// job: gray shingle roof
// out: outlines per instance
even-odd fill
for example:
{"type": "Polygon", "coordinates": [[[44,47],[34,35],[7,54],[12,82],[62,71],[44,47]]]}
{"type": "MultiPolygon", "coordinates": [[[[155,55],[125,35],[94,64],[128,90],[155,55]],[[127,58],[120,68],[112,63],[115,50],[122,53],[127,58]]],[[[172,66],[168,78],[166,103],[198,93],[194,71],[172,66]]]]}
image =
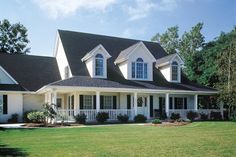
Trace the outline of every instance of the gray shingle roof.
{"type": "Polygon", "coordinates": [[[168,55],[164,57],[160,58],[156,60],[156,65],[160,65],[168,62],[173,59],[176,55],[177,54],[171,54],[169,55],[168,55]]]}
{"type": "MultiPolygon", "coordinates": [[[[1,66],[18,82],[20,86],[26,90],[33,91],[35,91],[47,84],[61,79],[57,64],[56,59],[52,57],[48,57],[36,56],[28,55],[12,54],[0,53],[0,66],[1,66]]],[[[16,89],[16,87],[13,88],[12,86],[8,85],[9,90],[10,89],[16,89]]],[[[2,87],[0,90],[3,89],[3,84],[2,87]]],[[[4,88],[6,88],[6,85],[4,85],[4,88]]]]}

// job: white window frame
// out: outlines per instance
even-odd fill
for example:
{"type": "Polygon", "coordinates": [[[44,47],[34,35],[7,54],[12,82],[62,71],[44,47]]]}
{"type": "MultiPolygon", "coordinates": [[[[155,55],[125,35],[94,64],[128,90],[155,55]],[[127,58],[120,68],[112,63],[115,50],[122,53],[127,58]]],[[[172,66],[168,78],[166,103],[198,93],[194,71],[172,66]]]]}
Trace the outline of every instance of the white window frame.
{"type": "Polygon", "coordinates": [[[93,95],[83,95],[83,109],[86,109],[84,110],[89,109],[93,109],[93,95]],[[89,100],[90,101],[92,102],[88,102],[87,100],[87,103],[86,101],[86,97],[87,99],[88,100],[88,98],[91,98],[91,100],[89,100]]]}
{"type": "MultiPolygon", "coordinates": [[[[144,62],[137,61],[140,57],[134,62],[131,62],[131,77],[132,79],[141,80],[148,80],[149,79],[148,76],[148,63],[143,61],[144,62]],[[142,78],[138,78],[137,75],[137,66],[138,64],[142,64],[143,71],[142,75],[144,76],[142,78]],[[147,76],[145,79],[145,64],[147,67],[147,76]],[[133,72],[132,69],[133,71],[133,63],[134,65],[134,77],[132,76],[133,72]]],[[[142,57],[141,59],[143,60],[142,57]]]]}
{"type": "Polygon", "coordinates": [[[104,77],[105,70],[105,66],[104,62],[105,60],[103,55],[99,53],[95,55],[94,64],[94,73],[95,77],[104,77]],[[96,74],[97,70],[97,69],[101,69],[96,67],[96,64],[97,60],[101,60],[102,62],[102,73],[103,74],[99,75],[96,74]],[[103,58],[96,57],[97,55],[101,55],[102,57],[103,58]]]}
{"type": "Polygon", "coordinates": [[[69,65],[65,66],[64,71],[64,77],[65,79],[69,78],[70,73],[69,75],[69,73],[70,69],[69,71],[69,66],[67,66],[69,65]]]}
{"type": "Polygon", "coordinates": [[[170,72],[171,82],[174,82],[179,83],[180,81],[180,65],[178,61],[173,61],[170,65],[170,72]],[[173,80],[172,74],[173,70],[173,66],[176,66],[177,68],[177,80],[173,80]],[[173,65],[174,62],[178,63],[176,64],[178,65],[173,65]]]}

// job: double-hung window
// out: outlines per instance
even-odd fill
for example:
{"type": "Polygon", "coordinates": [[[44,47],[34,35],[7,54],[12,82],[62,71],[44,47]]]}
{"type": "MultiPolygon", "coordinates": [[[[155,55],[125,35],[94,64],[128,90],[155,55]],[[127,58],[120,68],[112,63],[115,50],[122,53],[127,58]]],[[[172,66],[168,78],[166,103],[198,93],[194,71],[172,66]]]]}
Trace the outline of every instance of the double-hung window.
{"type": "Polygon", "coordinates": [[[172,76],[171,74],[172,78],[172,81],[178,81],[178,76],[179,78],[178,73],[178,63],[177,62],[173,62],[172,65],[172,76]]]}
{"type": "Polygon", "coordinates": [[[113,109],[113,96],[104,96],[104,109],[113,109]]]}
{"type": "Polygon", "coordinates": [[[148,75],[147,74],[148,67],[146,62],[145,64],[142,58],[139,58],[135,61],[137,62],[132,62],[132,78],[141,79],[147,79],[148,75]]]}
{"type": "Polygon", "coordinates": [[[101,54],[97,54],[95,57],[95,75],[98,76],[103,76],[104,74],[104,58],[101,54]]]}
{"type": "Polygon", "coordinates": [[[93,104],[92,106],[93,102],[93,96],[91,95],[84,95],[83,100],[84,98],[84,109],[93,109],[93,104]]]}

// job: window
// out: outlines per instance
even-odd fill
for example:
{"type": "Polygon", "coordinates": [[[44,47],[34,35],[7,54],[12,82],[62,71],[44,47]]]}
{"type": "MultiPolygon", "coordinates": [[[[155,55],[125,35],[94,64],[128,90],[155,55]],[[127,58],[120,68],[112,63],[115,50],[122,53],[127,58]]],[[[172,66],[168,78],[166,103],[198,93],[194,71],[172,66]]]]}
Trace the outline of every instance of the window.
{"type": "Polygon", "coordinates": [[[173,62],[172,65],[172,81],[178,81],[178,63],[177,62],[173,62]]]}
{"type": "Polygon", "coordinates": [[[186,97],[182,98],[184,97],[175,97],[174,99],[174,103],[175,109],[187,109],[187,98],[186,97]]]}
{"type": "Polygon", "coordinates": [[[84,99],[83,97],[84,101],[84,109],[92,109],[93,107],[92,103],[93,105],[93,96],[89,95],[84,95],[84,99]]]}
{"type": "Polygon", "coordinates": [[[113,97],[111,96],[104,96],[104,109],[112,109],[113,107],[113,97]]]}
{"type": "Polygon", "coordinates": [[[103,75],[104,71],[103,73],[104,69],[104,59],[102,55],[101,54],[97,54],[95,57],[95,75],[98,76],[103,76],[103,75]]]}
{"type": "Polygon", "coordinates": [[[61,98],[57,98],[57,107],[60,108],[62,107],[62,99],[61,98]]]}
{"type": "Polygon", "coordinates": [[[66,66],[64,70],[64,75],[65,79],[69,78],[69,66],[66,66]]]}
{"type": "Polygon", "coordinates": [[[139,58],[135,61],[137,62],[132,62],[132,78],[143,79],[147,79],[147,63],[144,63],[143,59],[141,58],[139,58]]]}
{"type": "Polygon", "coordinates": [[[0,95],[0,114],[3,114],[3,95],[0,95]]]}

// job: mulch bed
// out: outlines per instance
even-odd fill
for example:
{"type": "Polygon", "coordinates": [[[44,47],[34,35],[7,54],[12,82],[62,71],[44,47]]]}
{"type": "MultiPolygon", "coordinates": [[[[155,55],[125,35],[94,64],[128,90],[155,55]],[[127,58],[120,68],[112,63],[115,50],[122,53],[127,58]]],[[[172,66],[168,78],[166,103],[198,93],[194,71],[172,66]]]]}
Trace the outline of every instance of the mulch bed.
{"type": "Polygon", "coordinates": [[[172,122],[174,123],[170,122],[163,122],[160,124],[156,124],[148,123],[144,125],[149,126],[154,126],[167,127],[178,126],[182,126],[190,124],[190,122],[172,122]]]}

